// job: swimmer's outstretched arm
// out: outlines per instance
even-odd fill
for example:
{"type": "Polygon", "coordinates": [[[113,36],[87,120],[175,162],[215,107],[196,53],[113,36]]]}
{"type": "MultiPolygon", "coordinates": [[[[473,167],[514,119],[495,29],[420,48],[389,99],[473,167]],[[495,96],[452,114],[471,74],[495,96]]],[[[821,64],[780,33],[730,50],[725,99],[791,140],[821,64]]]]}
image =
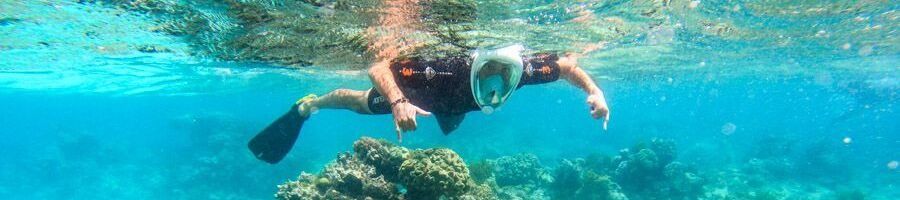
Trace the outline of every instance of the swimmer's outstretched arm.
{"type": "Polygon", "coordinates": [[[602,91],[585,71],[578,67],[577,62],[577,55],[566,55],[565,57],[561,57],[557,62],[560,68],[562,78],[566,79],[571,84],[580,88],[588,94],[587,103],[591,108],[590,113],[593,118],[597,119],[602,118],[604,119],[603,127],[605,131],[610,117],[610,109],[609,109],[602,91]]]}
{"type": "Polygon", "coordinates": [[[405,96],[396,84],[394,75],[390,70],[390,59],[384,59],[373,64],[369,70],[369,76],[375,87],[382,95],[384,95],[391,104],[394,121],[398,139],[399,142],[402,142],[402,132],[415,130],[417,126],[416,115],[431,116],[430,112],[425,111],[418,107],[408,102],[405,96]]]}

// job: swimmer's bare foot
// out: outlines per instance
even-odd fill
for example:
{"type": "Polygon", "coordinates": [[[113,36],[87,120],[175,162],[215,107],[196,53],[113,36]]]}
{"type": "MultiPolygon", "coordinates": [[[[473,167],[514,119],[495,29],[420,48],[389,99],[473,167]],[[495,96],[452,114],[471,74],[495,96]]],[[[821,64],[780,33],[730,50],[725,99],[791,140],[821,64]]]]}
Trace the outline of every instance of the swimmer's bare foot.
{"type": "Polygon", "coordinates": [[[298,100],[295,104],[299,105],[298,106],[298,111],[302,117],[306,118],[310,116],[310,114],[314,112],[317,108],[311,105],[313,101],[317,100],[317,96],[314,94],[310,94],[298,100]]]}

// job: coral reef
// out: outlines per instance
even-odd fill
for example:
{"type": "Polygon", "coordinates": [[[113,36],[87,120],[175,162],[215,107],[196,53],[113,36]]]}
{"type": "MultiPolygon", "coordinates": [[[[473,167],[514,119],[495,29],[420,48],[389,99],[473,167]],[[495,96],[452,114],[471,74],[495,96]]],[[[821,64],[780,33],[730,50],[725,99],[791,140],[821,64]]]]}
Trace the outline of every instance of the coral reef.
{"type": "Polygon", "coordinates": [[[553,199],[587,199],[610,200],[624,200],[629,199],[621,191],[620,186],[614,182],[610,176],[604,174],[589,168],[585,167],[587,162],[583,159],[570,160],[564,159],[554,172],[554,179],[550,186],[553,199]]]}
{"type": "Polygon", "coordinates": [[[505,156],[489,161],[493,167],[493,180],[489,181],[495,184],[498,197],[502,199],[546,199],[547,193],[544,186],[552,181],[552,178],[541,164],[536,156],[532,154],[518,154],[511,156],[505,156]]]}
{"type": "Polygon", "coordinates": [[[302,174],[298,181],[290,182],[279,186],[276,194],[276,198],[293,200],[306,199],[401,199],[396,185],[385,180],[384,177],[378,174],[373,166],[365,164],[348,153],[341,153],[333,163],[329,164],[321,174],[314,176],[307,174],[302,174]]]}
{"type": "Polygon", "coordinates": [[[511,156],[505,156],[497,159],[493,162],[494,170],[494,174],[496,177],[496,182],[498,186],[522,185],[529,184],[542,185],[548,183],[550,178],[536,156],[532,154],[519,154],[511,156]]]}
{"type": "Polygon", "coordinates": [[[700,177],[691,169],[678,162],[674,162],[677,153],[675,147],[674,141],[655,138],[646,143],[639,143],[631,148],[622,150],[618,156],[613,159],[617,166],[615,170],[615,180],[633,197],[658,198],[693,199],[703,194],[703,188],[704,180],[700,177]]]}
{"type": "Polygon", "coordinates": [[[628,199],[625,195],[620,192],[620,188],[616,183],[612,181],[610,177],[606,175],[601,175],[591,172],[587,172],[582,176],[584,177],[582,187],[576,191],[575,195],[576,199],[585,199],[608,200],[626,200],[628,199]]]}
{"type": "Polygon", "coordinates": [[[673,162],[665,166],[664,172],[664,176],[667,180],[666,184],[670,186],[677,186],[675,187],[668,187],[666,196],[678,197],[697,198],[697,196],[704,193],[703,188],[705,180],[701,177],[692,169],[684,164],[677,162],[673,162]]]}
{"type": "Polygon", "coordinates": [[[582,172],[585,170],[582,168],[584,160],[580,159],[574,160],[563,159],[559,165],[554,171],[553,175],[554,179],[550,186],[552,196],[556,199],[571,199],[575,197],[576,192],[580,190],[583,181],[582,172]]]}
{"type": "Polygon", "coordinates": [[[354,142],[353,147],[355,154],[358,158],[371,165],[374,166],[378,173],[385,176],[386,179],[393,182],[399,182],[398,170],[405,159],[409,154],[409,150],[405,148],[399,147],[385,140],[379,139],[363,138],[354,142]]]}
{"type": "Polygon", "coordinates": [[[439,148],[411,151],[405,148],[397,146],[386,141],[363,137],[356,141],[353,146],[354,153],[342,153],[319,174],[302,173],[296,181],[291,181],[278,186],[277,199],[295,200],[300,199],[445,199],[461,200],[495,199],[496,197],[491,187],[485,184],[478,185],[470,178],[468,169],[461,158],[453,150],[439,148]],[[401,188],[405,188],[405,194],[401,188]]]}
{"type": "Polygon", "coordinates": [[[858,189],[853,189],[855,190],[844,190],[836,192],[835,197],[835,199],[840,200],[862,200],[866,199],[866,197],[865,193],[858,189]]]}
{"type": "Polygon", "coordinates": [[[587,159],[563,160],[555,170],[553,174],[553,181],[550,185],[552,196],[556,199],[696,199],[705,193],[703,189],[705,182],[692,168],[675,161],[676,153],[674,142],[670,140],[653,139],[645,143],[639,143],[630,148],[621,150],[618,156],[612,157],[596,154],[588,156],[587,159]]]}
{"type": "Polygon", "coordinates": [[[617,156],[612,157],[601,154],[594,154],[584,158],[564,159],[554,168],[548,168],[542,165],[537,156],[530,154],[521,154],[481,160],[467,165],[459,155],[450,149],[438,148],[410,150],[382,140],[363,137],[353,143],[353,152],[341,153],[318,174],[301,173],[297,180],[278,185],[277,199],[380,199],[471,200],[494,199],[586,199],[609,200],[678,199],[792,199],[814,194],[813,198],[846,199],[856,199],[869,198],[870,193],[865,193],[851,186],[833,189],[822,187],[828,185],[807,185],[802,182],[790,182],[772,183],[764,178],[768,176],[737,168],[699,173],[691,165],[676,161],[677,152],[672,140],[652,139],[621,150],[617,156]]]}
{"type": "Polygon", "coordinates": [[[447,149],[429,149],[414,151],[408,159],[404,161],[400,167],[400,178],[402,183],[406,186],[408,191],[407,195],[416,199],[437,199],[443,196],[459,196],[466,192],[470,187],[469,183],[470,179],[468,170],[461,158],[454,151],[447,149]]]}
{"type": "Polygon", "coordinates": [[[485,183],[487,181],[494,178],[493,175],[494,167],[492,163],[488,160],[481,160],[468,165],[469,167],[470,175],[475,182],[479,184],[485,183]]]}

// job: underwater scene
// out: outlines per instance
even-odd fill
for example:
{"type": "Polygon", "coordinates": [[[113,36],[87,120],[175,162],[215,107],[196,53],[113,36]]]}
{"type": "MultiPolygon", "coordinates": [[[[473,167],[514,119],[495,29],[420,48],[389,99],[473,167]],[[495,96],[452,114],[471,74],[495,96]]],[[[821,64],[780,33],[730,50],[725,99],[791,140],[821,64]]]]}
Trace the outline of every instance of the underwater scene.
{"type": "Polygon", "coordinates": [[[900,3],[895,1],[813,0],[784,1],[762,0],[561,0],[29,0],[0,0],[0,199],[255,199],[480,200],[484,199],[715,200],[900,200],[900,73],[900,3]]]}

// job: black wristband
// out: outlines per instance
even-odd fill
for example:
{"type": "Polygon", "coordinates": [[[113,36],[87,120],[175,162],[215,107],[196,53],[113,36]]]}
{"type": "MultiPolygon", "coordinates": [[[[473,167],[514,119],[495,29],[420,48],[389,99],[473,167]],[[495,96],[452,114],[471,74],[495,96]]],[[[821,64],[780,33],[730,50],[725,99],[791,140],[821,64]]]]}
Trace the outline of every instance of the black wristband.
{"type": "Polygon", "coordinates": [[[390,104],[392,108],[393,107],[397,104],[402,103],[406,103],[410,101],[406,98],[401,98],[396,100],[390,104]]]}

